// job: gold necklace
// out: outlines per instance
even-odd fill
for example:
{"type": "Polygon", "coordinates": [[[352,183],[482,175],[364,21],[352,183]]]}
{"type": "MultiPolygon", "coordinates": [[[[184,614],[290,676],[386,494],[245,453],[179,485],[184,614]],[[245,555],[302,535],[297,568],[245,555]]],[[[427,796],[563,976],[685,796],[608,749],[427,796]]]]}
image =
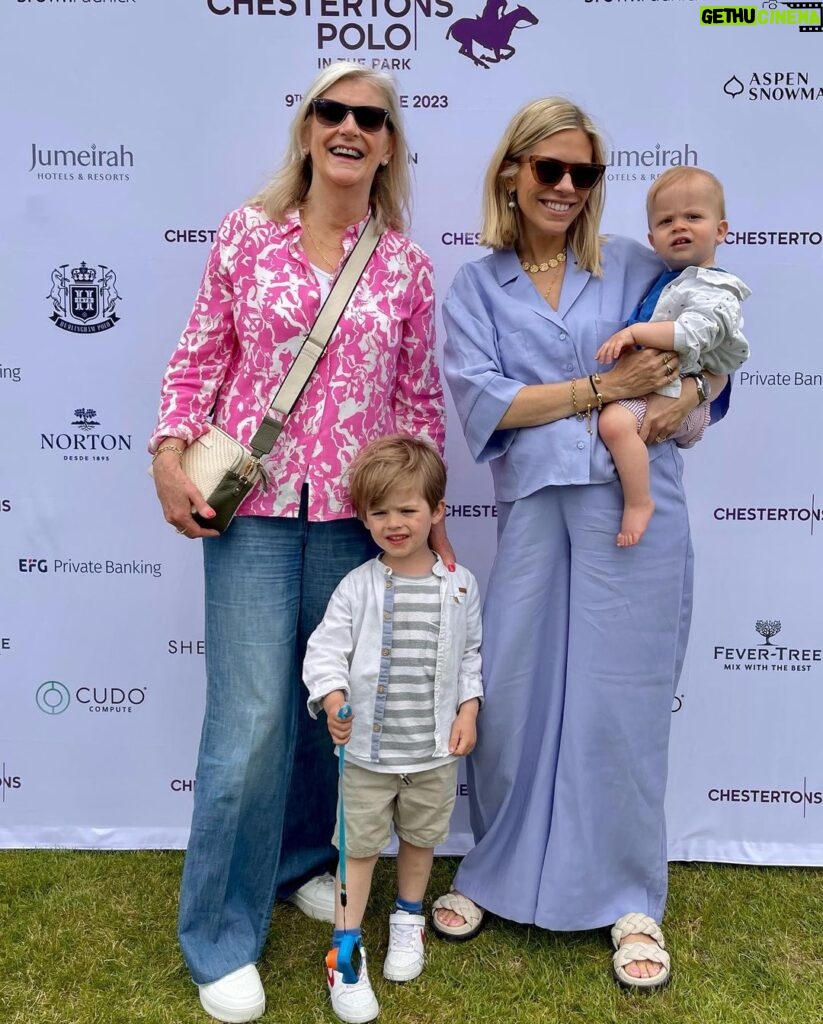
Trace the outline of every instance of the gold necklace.
{"type": "Polygon", "coordinates": [[[521,260],[521,265],[529,274],[535,274],[556,268],[559,265],[565,263],[566,259],[566,248],[564,247],[556,256],[539,264],[531,262],[525,259],[521,260]]]}
{"type": "Polygon", "coordinates": [[[560,279],[558,275],[554,275],[547,289],[543,294],[544,297],[554,309],[555,308],[551,298],[556,286],[560,284],[560,279]]]}
{"type": "Polygon", "coordinates": [[[337,249],[333,250],[326,246],[321,245],[315,237],[307,221],[303,220],[302,223],[306,230],[319,255],[332,269],[336,269],[339,264],[341,257],[336,250],[342,247],[342,243],[338,243],[337,249]],[[328,252],[333,252],[336,257],[334,261],[323,255],[323,248],[328,252]]]}

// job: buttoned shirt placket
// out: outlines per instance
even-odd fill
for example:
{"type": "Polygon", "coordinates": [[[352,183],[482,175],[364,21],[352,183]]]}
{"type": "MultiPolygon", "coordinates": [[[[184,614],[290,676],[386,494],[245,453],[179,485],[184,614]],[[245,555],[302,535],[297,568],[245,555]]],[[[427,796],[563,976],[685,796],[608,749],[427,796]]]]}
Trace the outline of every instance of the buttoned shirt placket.
{"type": "Polygon", "coordinates": [[[384,575],[385,583],[383,603],[380,662],[375,697],[374,716],[371,740],[371,760],[378,761],[379,757],[386,703],[387,699],[393,635],[394,586],[391,569],[384,566],[384,575]]]}

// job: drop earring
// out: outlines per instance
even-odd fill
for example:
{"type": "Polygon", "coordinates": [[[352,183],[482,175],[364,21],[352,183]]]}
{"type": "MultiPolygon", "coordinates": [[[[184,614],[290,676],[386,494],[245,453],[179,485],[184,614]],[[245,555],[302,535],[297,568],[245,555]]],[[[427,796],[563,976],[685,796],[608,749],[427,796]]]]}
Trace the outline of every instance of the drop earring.
{"type": "Polygon", "coordinates": [[[509,209],[515,209],[517,205],[515,197],[516,193],[513,191],[508,193],[508,200],[507,205],[509,209]]]}

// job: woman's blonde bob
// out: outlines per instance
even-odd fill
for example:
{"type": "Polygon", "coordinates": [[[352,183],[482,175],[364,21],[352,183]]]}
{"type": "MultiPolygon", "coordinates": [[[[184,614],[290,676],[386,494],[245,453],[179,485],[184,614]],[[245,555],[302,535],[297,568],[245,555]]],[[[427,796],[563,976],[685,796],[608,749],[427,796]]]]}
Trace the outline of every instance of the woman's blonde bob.
{"type": "Polygon", "coordinates": [[[265,187],[248,201],[248,205],[260,207],[274,221],[281,224],[292,211],[300,208],[308,193],[312,179],[311,157],[304,154],[305,140],[305,122],[310,114],[312,100],[322,97],[333,85],[350,79],[368,82],[380,92],[385,108],[389,110],[394,149],[392,157],[387,165],[378,167],[371,188],[370,203],[378,229],[405,230],[410,212],[410,183],[408,167],[408,149],[401,117],[398,97],[393,81],[389,76],[349,62],[339,61],[325,68],[308,87],[290,125],[288,148],[282,168],[265,187]]]}
{"type": "MultiPolygon", "coordinates": [[[[558,132],[577,129],[586,133],[592,145],[592,162],[605,164],[605,144],[591,119],[578,107],[562,97],[548,97],[531,102],[513,117],[493,155],[485,177],[480,244],[499,249],[516,248],[520,238],[521,223],[518,210],[509,208],[510,181],[517,174],[520,158],[529,156],[534,146],[558,132]]],[[[567,242],[580,267],[598,277],[601,273],[601,248],[600,223],[604,201],[604,177],[591,190],[587,203],[569,229],[567,242]]]]}

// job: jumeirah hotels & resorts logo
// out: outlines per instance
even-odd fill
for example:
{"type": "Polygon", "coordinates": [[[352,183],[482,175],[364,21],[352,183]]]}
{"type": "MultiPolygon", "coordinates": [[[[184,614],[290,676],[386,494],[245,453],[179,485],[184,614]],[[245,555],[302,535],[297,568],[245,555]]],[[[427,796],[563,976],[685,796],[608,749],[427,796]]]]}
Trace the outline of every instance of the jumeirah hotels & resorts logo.
{"type": "Polygon", "coordinates": [[[758,619],[755,623],[755,630],[763,640],[754,646],[728,646],[724,644],[714,644],[713,660],[722,663],[724,670],[754,672],[775,671],[799,673],[807,673],[820,668],[823,661],[823,650],[819,648],[796,647],[773,641],[783,630],[783,621],[774,619],[758,619]]]}
{"type": "Polygon", "coordinates": [[[116,275],[114,270],[102,264],[98,265],[100,273],[93,267],[88,267],[84,260],[67,274],[68,263],[53,269],[51,276],[51,289],[48,296],[54,308],[50,318],[57,327],[73,333],[97,333],[112,328],[119,319],[115,311],[116,303],[122,299],[116,288],[116,275]]]}
{"type": "Polygon", "coordinates": [[[134,153],[121,144],[115,149],[100,148],[95,144],[91,144],[88,149],[63,149],[44,147],[32,142],[28,173],[35,173],[38,181],[70,181],[127,182],[131,179],[128,170],[134,168],[134,153]]]}

